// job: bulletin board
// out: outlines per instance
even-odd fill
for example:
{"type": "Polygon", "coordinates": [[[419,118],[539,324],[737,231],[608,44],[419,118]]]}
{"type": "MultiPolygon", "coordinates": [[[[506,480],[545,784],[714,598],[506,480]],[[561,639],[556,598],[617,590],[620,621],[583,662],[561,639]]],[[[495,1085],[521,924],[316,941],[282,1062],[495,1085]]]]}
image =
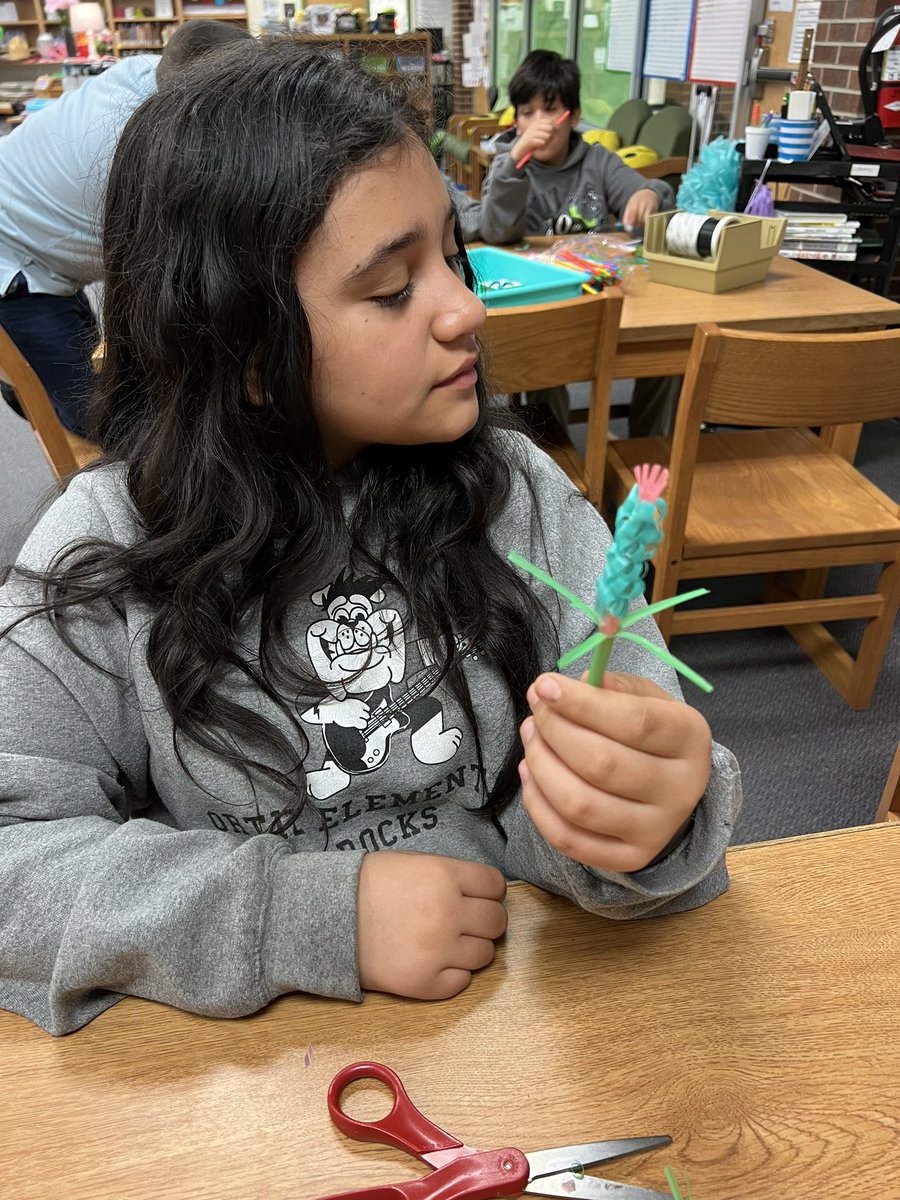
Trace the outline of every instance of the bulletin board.
{"type": "MultiPolygon", "coordinates": [[[[765,19],[773,22],[773,39],[769,46],[765,65],[774,68],[796,70],[797,64],[789,61],[796,7],[803,0],[768,0],[765,19]]],[[[789,88],[788,83],[764,83],[760,105],[763,112],[770,110],[779,113],[784,94],[789,88]]],[[[814,49],[811,61],[815,62],[814,49]]]]}

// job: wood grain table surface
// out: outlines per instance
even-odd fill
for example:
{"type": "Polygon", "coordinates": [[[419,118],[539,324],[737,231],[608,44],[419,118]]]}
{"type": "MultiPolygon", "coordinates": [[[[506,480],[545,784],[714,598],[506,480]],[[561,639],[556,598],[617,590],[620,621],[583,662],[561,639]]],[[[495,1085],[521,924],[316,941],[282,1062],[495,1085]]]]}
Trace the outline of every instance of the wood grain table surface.
{"type": "MultiPolygon", "coordinates": [[[[716,294],[712,294],[653,282],[626,294],[622,312],[614,374],[615,379],[683,373],[696,325],[712,321],[730,328],[770,330],[776,332],[858,331],[900,324],[900,304],[817,270],[801,261],[775,256],[763,282],[716,294]]],[[[529,237],[526,244],[536,249],[545,248],[560,239],[552,237],[529,237]]]]}
{"type": "MultiPolygon", "coordinates": [[[[301,996],[285,997],[250,1019],[216,1022],[129,998],[77,1033],[57,1040],[10,1014],[0,1014],[0,1195],[5,1200],[131,1200],[168,1197],[308,1199],[347,1189],[416,1178],[426,1169],[397,1150],[347,1141],[330,1125],[326,1089],[337,1068],[361,1058],[385,1061],[399,1072],[416,1104],[435,1122],[477,1148],[515,1145],[525,1151],[601,1138],[669,1133],[672,1147],[603,1167],[601,1175],[664,1190],[663,1166],[690,1177],[694,1200],[888,1200],[900,1197],[900,922],[898,916],[900,825],[883,825],[736,848],[729,855],[732,884],[728,893],[696,912],[632,923],[607,922],[522,883],[509,889],[510,927],[496,960],[459,998],[430,1004],[372,995],[360,1006],[301,996]]],[[[359,1116],[376,1117],[385,1097],[358,1084],[346,1107],[359,1116]]]]}

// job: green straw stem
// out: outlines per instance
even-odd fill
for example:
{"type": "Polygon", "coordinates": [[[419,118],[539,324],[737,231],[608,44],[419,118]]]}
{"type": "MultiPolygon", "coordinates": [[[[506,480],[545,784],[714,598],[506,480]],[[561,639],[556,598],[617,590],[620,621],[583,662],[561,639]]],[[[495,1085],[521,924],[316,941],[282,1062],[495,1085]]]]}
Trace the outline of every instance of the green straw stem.
{"type": "Polygon", "coordinates": [[[587,680],[590,685],[597,687],[602,686],[604,676],[614,639],[608,635],[598,645],[592,657],[587,680]]]}

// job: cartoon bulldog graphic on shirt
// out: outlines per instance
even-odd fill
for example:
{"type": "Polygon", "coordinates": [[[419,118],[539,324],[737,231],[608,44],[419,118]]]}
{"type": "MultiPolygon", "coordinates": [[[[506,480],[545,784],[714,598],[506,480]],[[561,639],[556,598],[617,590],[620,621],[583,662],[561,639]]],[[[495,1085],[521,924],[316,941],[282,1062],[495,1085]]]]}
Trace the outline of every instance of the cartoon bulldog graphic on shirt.
{"type": "Polygon", "coordinates": [[[378,580],[354,577],[346,568],[334,582],[312,596],[312,602],[324,612],[307,630],[307,648],[313,668],[332,695],[300,714],[303,721],[321,727],[326,750],[323,766],[307,774],[310,795],[320,801],[347,789],[353,776],[377,770],[388,758],[394,734],[409,732],[412,753],[422,764],[440,764],[453,758],[463,738],[460,728],[444,729],[442,704],[430,692],[439,677],[436,668],[428,667],[406,679],[406,638],[399,612],[383,606],[386,596],[378,580]]]}

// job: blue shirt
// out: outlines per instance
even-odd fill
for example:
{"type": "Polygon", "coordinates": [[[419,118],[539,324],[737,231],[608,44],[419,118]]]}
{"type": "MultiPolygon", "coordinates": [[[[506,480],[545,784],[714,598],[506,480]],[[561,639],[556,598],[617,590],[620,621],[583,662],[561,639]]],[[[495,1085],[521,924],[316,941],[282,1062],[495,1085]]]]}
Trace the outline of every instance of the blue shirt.
{"type": "Polygon", "coordinates": [[[30,291],[60,296],[71,295],[100,277],[100,233],[103,199],[114,152],[123,127],[134,110],[156,90],[157,55],[138,55],[125,58],[98,76],[88,77],[81,86],[33,115],[0,141],[0,297],[20,271],[25,276],[30,291]]]}

